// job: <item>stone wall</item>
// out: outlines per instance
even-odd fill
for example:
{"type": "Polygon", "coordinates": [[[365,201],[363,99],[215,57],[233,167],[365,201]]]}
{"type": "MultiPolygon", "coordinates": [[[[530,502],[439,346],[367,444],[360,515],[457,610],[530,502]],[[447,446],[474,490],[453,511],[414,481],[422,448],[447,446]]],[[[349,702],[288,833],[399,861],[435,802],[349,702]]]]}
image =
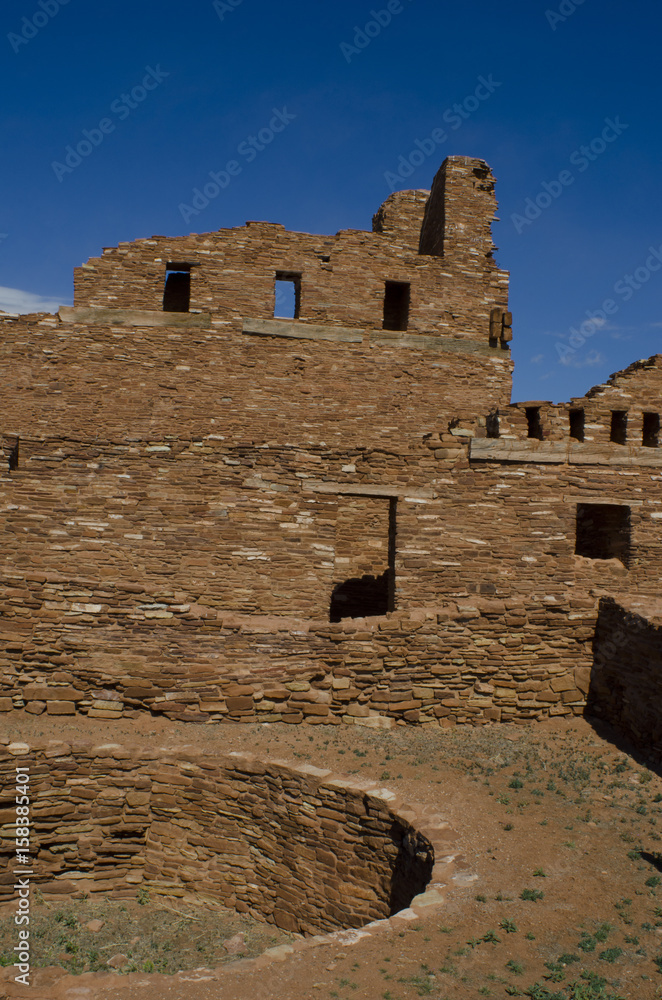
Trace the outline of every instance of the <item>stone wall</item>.
{"type": "MultiPolygon", "coordinates": [[[[432,842],[412,825],[413,814],[401,815],[394,794],[369,782],[344,780],[308,765],[295,769],[280,762],[265,763],[240,753],[213,759],[185,750],[131,750],[117,745],[69,744],[49,742],[31,747],[0,741],[0,771],[3,789],[13,789],[17,764],[29,769],[32,825],[33,886],[56,898],[82,892],[135,897],[138,886],[166,896],[188,896],[217,902],[291,931],[308,934],[344,927],[357,927],[400,910],[425,888],[433,873],[435,854],[432,842]]],[[[1,848],[9,863],[0,877],[0,901],[15,898],[13,807],[0,809],[1,848]]],[[[438,845],[448,847],[444,825],[433,830],[438,845]]]]}
{"type": "Polygon", "coordinates": [[[245,227],[171,239],[158,236],[106,249],[74,271],[75,306],[161,312],[167,264],[190,266],[190,310],[213,316],[219,329],[231,327],[247,317],[266,320],[274,317],[275,281],[278,275],[298,275],[301,287],[299,324],[382,330],[386,280],[412,284],[407,330],[414,334],[435,334],[487,344],[490,334],[490,315],[493,308],[507,309],[508,275],[495,264],[490,226],[495,214],[494,178],[483,160],[452,156],[437,175],[425,214],[425,226],[442,235],[444,257],[437,248],[418,247],[424,206],[419,192],[391,196],[376,214],[372,232],[346,230],[329,237],[289,232],[280,224],[249,222],[245,227]]]}
{"type": "MultiPolygon", "coordinates": [[[[394,610],[429,607],[472,594],[563,603],[570,587],[581,597],[597,587],[656,594],[662,565],[662,481],[653,462],[658,449],[645,449],[647,465],[619,465],[619,445],[605,445],[603,462],[576,463],[562,454],[541,462],[536,442],[522,440],[512,459],[475,447],[502,443],[454,435],[455,428],[393,450],[302,446],[231,447],[211,436],[196,440],[135,440],[115,443],[21,439],[20,468],[0,476],[0,527],[3,541],[2,564],[10,579],[54,573],[60,578],[85,579],[97,592],[115,586],[151,595],[151,603],[191,604],[222,611],[328,619],[332,590],[347,579],[394,570],[394,610]],[[589,558],[576,552],[578,506],[606,504],[627,510],[630,530],[628,558],[589,558]]],[[[25,619],[29,606],[19,609],[14,594],[3,609],[16,622],[25,619]]],[[[56,603],[45,607],[55,617],[59,609],[68,616],[72,608],[56,603]]]]}
{"type": "Polygon", "coordinates": [[[206,611],[203,619],[189,606],[144,601],[135,612],[131,606],[142,595],[116,590],[117,603],[79,584],[74,601],[67,581],[45,581],[31,581],[29,590],[16,593],[17,602],[33,609],[26,629],[5,630],[0,671],[0,709],[25,708],[31,713],[72,714],[77,712],[108,719],[146,710],[187,721],[246,721],[347,724],[387,728],[399,722],[448,726],[463,723],[480,724],[490,720],[519,721],[582,713],[587,690],[595,620],[594,601],[539,605],[517,600],[504,601],[475,598],[447,606],[335,623],[262,616],[242,616],[206,611]],[[51,617],[34,629],[38,603],[52,605],[51,617]]]}
{"type": "Polygon", "coordinates": [[[606,598],[601,601],[596,631],[589,697],[590,712],[603,718],[622,731],[651,758],[662,760],[662,611],[662,603],[658,601],[631,597],[606,598]]]}
{"type": "Polygon", "coordinates": [[[508,351],[468,342],[453,350],[443,338],[385,331],[369,336],[360,330],[340,331],[318,327],[312,332],[290,322],[216,324],[209,321],[204,328],[150,327],[140,315],[134,323],[77,319],[68,322],[49,316],[0,320],[3,350],[0,356],[0,374],[4,388],[0,422],[3,433],[27,438],[54,437],[124,443],[133,439],[199,438],[215,435],[217,439],[240,446],[285,444],[396,448],[409,439],[438,429],[440,415],[460,413],[470,419],[509,400],[512,365],[508,351]]]}
{"type": "Polygon", "coordinates": [[[662,354],[636,363],[567,405],[535,401],[511,404],[507,274],[496,266],[490,228],[496,206],[493,176],[484,161],[454,156],[443,163],[430,192],[396,192],[379,208],[371,232],[344,231],[331,238],[291,232],[267,223],[182,238],[155,237],[109,249],[76,272],[76,306],[55,316],[2,317],[0,365],[3,470],[0,474],[1,680],[5,711],[25,702],[31,711],[87,711],[105,716],[143,708],[181,718],[253,718],[254,713],[285,721],[359,719],[429,723],[539,717],[582,710],[598,590],[656,595],[662,576],[662,449],[654,432],[662,390],[662,354]],[[163,312],[163,285],[167,266],[191,268],[191,312],[163,312]],[[409,323],[404,330],[383,329],[386,282],[411,284],[409,323]],[[301,287],[299,316],[274,319],[274,287],[277,277],[295,276],[301,287]],[[613,414],[626,411],[626,435],[612,431],[613,414]]]}

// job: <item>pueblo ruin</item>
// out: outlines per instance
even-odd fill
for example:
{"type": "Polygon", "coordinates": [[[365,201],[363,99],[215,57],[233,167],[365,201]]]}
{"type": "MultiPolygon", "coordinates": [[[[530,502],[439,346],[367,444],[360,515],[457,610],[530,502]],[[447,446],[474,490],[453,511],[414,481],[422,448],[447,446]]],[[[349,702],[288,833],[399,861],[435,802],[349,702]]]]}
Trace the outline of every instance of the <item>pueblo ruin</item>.
{"type": "Polygon", "coordinates": [[[354,725],[378,728],[519,722],[583,714],[588,706],[654,750],[659,735],[660,585],[662,546],[661,354],[637,362],[569,403],[511,402],[513,320],[508,306],[508,275],[495,261],[491,230],[496,208],[494,176],[484,160],[453,155],[442,164],[431,189],[396,192],[376,211],[371,231],[344,230],[331,237],[296,233],[265,221],[188,237],[155,236],[110,248],[76,269],[74,305],[51,314],[2,316],[2,595],[0,710],[107,719],[152,712],[183,721],[354,725]]]}

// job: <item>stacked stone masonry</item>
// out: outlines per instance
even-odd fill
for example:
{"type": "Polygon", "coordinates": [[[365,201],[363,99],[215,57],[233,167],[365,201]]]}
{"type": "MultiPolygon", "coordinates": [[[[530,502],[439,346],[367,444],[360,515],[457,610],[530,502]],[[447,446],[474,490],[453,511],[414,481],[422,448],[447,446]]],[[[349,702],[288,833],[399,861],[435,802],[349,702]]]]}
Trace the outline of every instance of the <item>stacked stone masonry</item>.
{"type": "Polygon", "coordinates": [[[74,306],[55,315],[0,317],[4,470],[0,476],[3,551],[0,635],[0,709],[100,714],[149,710],[184,719],[440,724],[531,719],[582,712],[585,705],[601,594],[658,594],[662,577],[662,452],[658,439],[662,394],[662,354],[636,363],[570,403],[510,402],[512,317],[508,309],[508,275],[495,263],[490,227],[496,208],[493,175],[482,160],[451,156],[438,172],[431,191],[397,192],[379,208],[371,232],[344,231],[331,238],[291,232],[267,223],[187,237],[155,237],[113,247],[76,270],[74,306]],[[278,316],[277,282],[289,282],[295,292],[294,316],[278,316]],[[176,288],[187,292],[172,312],[176,288]]]}
{"type": "Polygon", "coordinates": [[[647,600],[631,596],[617,598],[606,598],[601,602],[596,632],[594,664],[590,683],[589,704],[591,710],[627,734],[629,738],[659,764],[662,759],[662,720],[659,707],[662,702],[662,675],[660,671],[660,661],[662,653],[662,603],[658,600],[647,600]]]}
{"type": "MultiPolygon", "coordinates": [[[[0,743],[0,772],[4,789],[15,786],[17,766],[29,770],[32,802],[32,883],[49,899],[83,893],[135,898],[138,886],[156,896],[181,897],[222,904],[292,932],[310,934],[366,924],[400,911],[422,892],[435,873],[435,846],[440,856],[451,846],[447,824],[429,821],[430,841],[414,824],[418,818],[399,803],[393,793],[369,783],[336,778],[329,772],[305,765],[297,769],[237,753],[213,760],[186,749],[136,752],[116,744],[46,742],[33,745],[0,743]]],[[[9,868],[0,875],[0,902],[15,899],[13,866],[15,817],[13,809],[0,809],[0,852],[9,858],[9,868]]]]}

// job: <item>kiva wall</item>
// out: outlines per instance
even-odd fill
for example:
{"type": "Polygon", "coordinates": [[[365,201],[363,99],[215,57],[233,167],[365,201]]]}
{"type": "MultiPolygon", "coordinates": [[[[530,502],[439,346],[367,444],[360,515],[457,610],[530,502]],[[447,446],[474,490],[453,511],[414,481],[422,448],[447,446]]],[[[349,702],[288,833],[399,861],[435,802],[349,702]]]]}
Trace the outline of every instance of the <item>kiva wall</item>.
{"type": "MultiPolygon", "coordinates": [[[[28,749],[27,745],[0,743],[0,772],[5,790],[15,786],[17,765],[29,769],[33,884],[49,897],[83,892],[135,897],[138,885],[164,896],[190,896],[219,903],[291,931],[308,934],[345,927],[357,927],[400,910],[424,890],[434,871],[435,846],[401,814],[394,794],[372,784],[337,778],[310,765],[295,769],[278,762],[264,763],[248,755],[235,754],[213,760],[189,751],[141,750],[139,754],[118,745],[43,743],[28,749]]],[[[15,898],[13,853],[15,812],[13,808],[0,810],[1,853],[10,855],[10,865],[0,876],[0,901],[15,898]]],[[[436,826],[432,835],[443,850],[448,827],[436,826]]]]}

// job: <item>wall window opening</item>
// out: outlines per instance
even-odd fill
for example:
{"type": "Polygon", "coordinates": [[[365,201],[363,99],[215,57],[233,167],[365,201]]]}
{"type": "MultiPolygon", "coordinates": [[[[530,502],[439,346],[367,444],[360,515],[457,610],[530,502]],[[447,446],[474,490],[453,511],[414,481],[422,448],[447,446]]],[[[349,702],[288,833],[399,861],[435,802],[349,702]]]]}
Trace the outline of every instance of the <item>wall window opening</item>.
{"type": "Polygon", "coordinates": [[[487,438],[500,438],[499,410],[496,410],[489,413],[486,418],[486,430],[487,438]]]}
{"type": "Polygon", "coordinates": [[[274,318],[298,319],[300,314],[301,296],[301,274],[286,272],[277,272],[275,283],[274,318]]]}
{"type": "Polygon", "coordinates": [[[163,300],[163,311],[170,312],[188,312],[190,307],[191,264],[171,262],[166,264],[166,273],[163,300]]]}
{"type": "Polygon", "coordinates": [[[527,422],[527,437],[542,440],[543,438],[543,433],[539,407],[526,407],[525,410],[527,422]]]}
{"type": "Polygon", "coordinates": [[[658,413],[650,412],[643,412],[643,419],[642,445],[645,447],[651,447],[655,448],[659,446],[660,417],[658,413]]]}
{"type": "Polygon", "coordinates": [[[627,411],[612,411],[611,416],[610,439],[611,442],[623,445],[626,443],[627,433],[627,411]]]}
{"type": "Polygon", "coordinates": [[[605,504],[587,504],[581,503],[577,505],[575,554],[593,559],[618,559],[627,567],[629,563],[631,542],[630,509],[627,505],[605,504]]]}
{"type": "Polygon", "coordinates": [[[583,442],[585,438],[585,412],[583,408],[576,409],[571,409],[569,413],[570,429],[570,438],[583,442]]]}
{"type": "Polygon", "coordinates": [[[335,577],[341,580],[333,587],[330,604],[330,622],[337,622],[347,618],[381,616],[395,609],[395,575],[397,499],[342,496],[339,500],[336,528],[336,558],[335,577]]]}
{"type": "Polygon", "coordinates": [[[387,281],[385,285],[383,327],[386,330],[403,331],[407,330],[408,326],[410,303],[410,284],[405,282],[387,281]]]}
{"type": "Polygon", "coordinates": [[[9,472],[19,469],[19,447],[20,439],[17,437],[12,445],[11,445],[7,454],[8,468],[9,472]]]}

